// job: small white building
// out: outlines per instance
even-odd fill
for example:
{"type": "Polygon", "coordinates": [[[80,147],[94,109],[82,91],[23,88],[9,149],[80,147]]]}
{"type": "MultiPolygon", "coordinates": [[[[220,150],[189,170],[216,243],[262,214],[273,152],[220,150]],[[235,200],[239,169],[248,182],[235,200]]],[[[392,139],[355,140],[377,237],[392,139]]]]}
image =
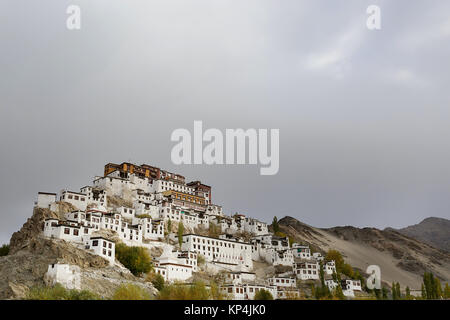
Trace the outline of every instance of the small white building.
{"type": "Polygon", "coordinates": [[[343,292],[344,296],[350,297],[354,297],[355,296],[354,292],[356,291],[360,291],[362,290],[361,286],[361,282],[359,280],[347,279],[342,279],[341,281],[341,285],[343,292]]]}
{"type": "Polygon", "coordinates": [[[57,199],[57,195],[56,193],[38,192],[38,196],[36,204],[38,208],[42,208],[49,209],[52,203],[55,203],[57,199]]]}
{"type": "Polygon", "coordinates": [[[219,287],[222,294],[226,294],[233,300],[254,300],[257,292],[261,290],[265,290],[271,293],[274,299],[278,298],[277,292],[277,288],[275,286],[271,286],[259,284],[226,284],[219,287]]]}
{"type": "Polygon", "coordinates": [[[324,260],[324,259],[323,255],[319,252],[316,252],[312,254],[312,256],[315,260],[319,261],[319,262],[324,260]]]}
{"type": "Polygon", "coordinates": [[[335,280],[331,279],[325,279],[324,281],[326,286],[327,286],[330,291],[334,291],[338,286],[338,284],[335,280]]]}
{"type": "Polygon", "coordinates": [[[86,247],[87,250],[92,250],[95,254],[100,256],[106,259],[110,262],[111,266],[115,261],[115,245],[114,241],[112,241],[103,237],[99,237],[97,236],[95,237],[91,237],[88,241],[86,247]]]}
{"type": "Polygon", "coordinates": [[[314,280],[320,279],[320,271],[319,273],[320,266],[318,262],[316,261],[309,261],[307,260],[302,262],[294,263],[294,272],[299,280],[309,280],[311,279],[314,280]]]}
{"type": "Polygon", "coordinates": [[[48,286],[52,286],[58,283],[64,287],[68,289],[75,289],[79,290],[81,287],[81,277],[80,268],[77,266],[65,264],[50,264],[47,272],[44,276],[44,281],[48,286]]]}
{"type": "Polygon", "coordinates": [[[63,201],[72,204],[76,209],[84,211],[86,210],[88,202],[87,199],[87,195],[82,193],[65,190],[64,189],[61,193],[60,197],[60,201],[63,201]]]}
{"type": "MultiPolygon", "coordinates": [[[[176,252],[172,252],[172,248],[169,246],[165,246],[162,255],[156,260],[154,268],[155,272],[161,275],[167,281],[184,281],[192,277],[193,266],[191,264],[186,264],[186,257],[179,258],[176,252]]],[[[190,257],[188,257],[188,263],[190,262],[190,257]]]]}
{"type": "Polygon", "coordinates": [[[44,221],[44,228],[43,232],[45,237],[50,238],[54,238],[72,242],[82,243],[82,235],[87,235],[91,232],[90,229],[91,228],[80,226],[76,222],[64,221],[60,221],[54,218],[49,218],[44,221]]]}
{"type": "Polygon", "coordinates": [[[309,246],[302,245],[295,243],[292,246],[292,251],[295,258],[306,259],[308,260],[311,259],[311,251],[309,247],[309,246]]]}
{"type": "Polygon", "coordinates": [[[329,260],[331,261],[327,261],[324,265],[323,263],[323,267],[325,274],[330,275],[336,273],[336,269],[335,262],[334,260],[329,260]]]}
{"type": "Polygon", "coordinates": [[[268,281],[269,285],[278,287],[277,288],[277,289],[284,288],[295,288],[296,286],[296,278],[286,277],[275,276],[268,279],[268,281]]]}
{"type": "Polygon", "coordinates": [[[224,282],[228,284],[243,284],[247,282],[254,282],[256,279],[256,274],[252,272],[229,272],[225,274],[225,277],[224,282]]]}

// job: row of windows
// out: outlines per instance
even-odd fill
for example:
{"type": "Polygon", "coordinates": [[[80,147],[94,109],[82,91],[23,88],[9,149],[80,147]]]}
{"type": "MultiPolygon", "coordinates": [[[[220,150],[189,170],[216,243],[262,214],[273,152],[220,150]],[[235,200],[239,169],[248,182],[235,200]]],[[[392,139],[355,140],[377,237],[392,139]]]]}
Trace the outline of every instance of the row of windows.
{"type": "MultiPolygon", "coordinates": [[[[218,246],[223,247],[235,248],[235,244],[230,243],[217,240],[202,239],[194,237],[192,239],[193,244],[194,243],[199,243],[218,246]]],[[[246,246],[242,245],[240,245],[240,249],[243,250],[247,249],[246,248],[246,246]]]]}
{"type": "MultiPolygon", "coordinates": [[[[70,194],[66,196],[68,197],[67,198],[71,200],[72,199],[76,200],[85,201],[85,197],[81,197],[76,195],[74,196],[70,194]]],[[[66,198],[64,197],[63,197],[64,199],[66,198]]]]}

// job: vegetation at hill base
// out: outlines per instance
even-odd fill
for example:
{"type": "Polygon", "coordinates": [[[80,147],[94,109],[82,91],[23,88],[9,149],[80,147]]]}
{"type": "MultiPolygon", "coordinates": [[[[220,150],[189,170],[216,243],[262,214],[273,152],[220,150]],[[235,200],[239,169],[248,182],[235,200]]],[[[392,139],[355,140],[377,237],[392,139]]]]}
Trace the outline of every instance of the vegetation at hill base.
{"type": "Polygon", "coordinates": [[[29,300],[100,300],[101,298],[97,295],[87,290],[79,290],[71,289],[71,290],[64,288],[61,284],[57,284],[51,287],[39,286],[30,288],[27,294],[26,298],[29,300]]]}
{"type": "Polygon", "coordinates": [[[150,300],[151,298],[149,293],[144,289],[136,285],[130,284],[124,284],[119,287],[116,290],[113,295],[112,300],[150,300]]]}
{"type": "Polygon", "coordinates": [[[165,285],[159,293],[155,299],[162,300],[221,300],[226,299],[226,296],[220,293],[220,291],[216,283],[210,282],[208,288],[203,281],[196,281],[191,284],[177,282],[170,284],[165,285]]]}

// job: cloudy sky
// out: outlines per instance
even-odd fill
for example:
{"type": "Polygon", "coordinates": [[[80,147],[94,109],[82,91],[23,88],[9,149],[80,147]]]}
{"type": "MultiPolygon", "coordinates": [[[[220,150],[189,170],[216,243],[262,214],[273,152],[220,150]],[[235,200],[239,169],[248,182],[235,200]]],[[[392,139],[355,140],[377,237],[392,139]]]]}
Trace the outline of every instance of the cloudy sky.
{"type": "Polygon", "coordinates": [[[446,0],[426,1],[399,0],[395,1],[205,0],[143,0],[49,1],[2,0],[0,4],[0,152],[0,243],[5,243],[30,215],[38,191],[57,192],[64,188],[75,190],[90,183],[95,175],[102,175],[104,163],[127,161],[150,164],[183,174],[189,179],[199,179],[213,186],[213,201],[224,206],[226,213],[242,212],[269,222],[273,216],[290,215],[317,227],[344,225],[384,227],[401,227],[416,223],[429,216],[450,217],[450,93],[450,2],[446,0]],[[193,120],[202,120],[204,128],[278,128],[280,132],[280,170],[276,176],[259,176],[259,166],[245,165],[204,166],[172,164],[170,134],[177,128],[193,129],[193,120]],[[366,28],[366,8],[373,3],[381,7],[382,30],[372,32],[366,28]],[[81,7],[81,30],[70,31],[66,27],[66,9],[71,3],[81,7]]]}

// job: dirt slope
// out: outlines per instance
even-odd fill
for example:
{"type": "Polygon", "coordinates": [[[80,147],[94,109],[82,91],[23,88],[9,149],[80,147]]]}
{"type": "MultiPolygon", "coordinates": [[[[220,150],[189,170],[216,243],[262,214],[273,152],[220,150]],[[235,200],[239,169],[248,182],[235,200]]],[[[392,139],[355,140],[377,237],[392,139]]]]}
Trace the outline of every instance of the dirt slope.
{"type": "Polygon", "coordinates": [[[420,289],[422,275],[425,270],[429,270],[446,282],[450,280],[450,257],[448,253],[394,231],[384,231],[373,228],[338,227],[327,229],[320,229],[309,226],[291,217],[285,217],[279,221],[280,229],[287,234],[294,237],[297,241],[310,244],[315,250],[325,252],[332,248],[341,252],[348,263],[361,270],[365,271],[368,265],[374,264],[380,266],[382,274],[382,280],[388,282],[398,281],[403,287],[408,286],[412,289],[420,289]]]}

